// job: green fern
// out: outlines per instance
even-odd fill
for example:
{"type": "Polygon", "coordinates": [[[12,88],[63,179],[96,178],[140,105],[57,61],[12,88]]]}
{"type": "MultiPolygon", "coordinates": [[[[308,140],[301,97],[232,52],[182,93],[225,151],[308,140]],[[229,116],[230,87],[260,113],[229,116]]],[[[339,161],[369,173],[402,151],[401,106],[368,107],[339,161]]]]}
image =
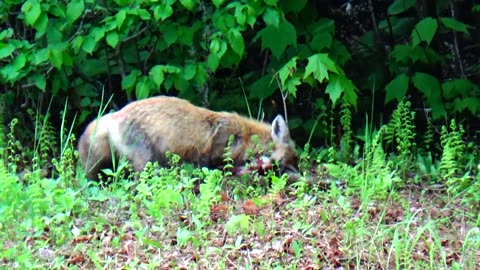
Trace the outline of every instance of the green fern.
{"type": "Polygon", "coordinates": [[[406,173],[413,165],[413,158],[416,154],[414,151],[416,146],[415,141],[415,127],[414,122],[415,116],[415,112],[411,111],[411,102],[402,100],[399,103],[393,113],[391,119],[387,125],[387,127],[384,132],[384,139],[387,144],[396,145],[397,155],[396,166],[400,171],[404,180],[406,180],[406,173]]]}
{"type": "Polygon", "coordinates": [[[352,143],[353,145],[352,133],[353,133],[351,128],[352,122],[352,116],[350,108],[351,107],[346,104],[342,104],[342,109],[340,113],[341,116],[340,121],[343,130],[343,134],[340,141],[340,154],[343,161],[346,162],[350,161],[352,157],[352,143]]]}
{"type": "Polygon", "coordinates": [[[450,132],[446,126],[442,126],[441,135],[440,139],[443,150],[441,159],[440,164],[440,176],[444,179],[453,184],[455,177],[457,177],[463,168],[462,161],[465,149],[465,144],[462,138],[465,132],[462,126],[463,125],[457,126],[456,121],[452,118],[450,125],[450,132]]]}

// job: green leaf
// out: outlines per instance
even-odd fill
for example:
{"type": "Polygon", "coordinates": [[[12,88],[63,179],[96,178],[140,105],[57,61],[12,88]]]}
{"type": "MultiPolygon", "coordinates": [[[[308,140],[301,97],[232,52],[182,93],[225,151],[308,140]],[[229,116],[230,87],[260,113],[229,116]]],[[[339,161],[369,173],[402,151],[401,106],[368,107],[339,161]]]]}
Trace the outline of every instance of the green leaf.
{"type": "Polygon", "coordinates": [[[0,32],[0,40],[9,39],[13,36],[13,32],[14,33],[12,28],[8,28],[0,32]]]}
{"type": "Polygon", "coordinates": [[[154,18],[157,22],[158,21],[161,19],[162,19],[162,21],[168,18],[173,14],[173,10],[171,6],[169,5],[162,4],[155,7],[154,12],[154,18]]]}
{"type": "Polygon", "coordinates": [[[402,100],[405,96],[408,89],[409,83],[409,78],[407,74],[403,73],[402,73],[395,78],[386,85],[386,90],[385,103],[387,103],[394,99],[397,99],[398,101],[402,100]]]}
{"type": "Polygon", "coordinates": [[[267,26],[271,26],[278,27],[280,22],[280,16],[279,12],[275,9],[271,8],[267,8],[263,15],[263,19],[267,26]]]}
{"type": "Polygon", "coordinates": [[[468,109],[472,114],[476,115],[479,113],[480,109],[480,99],[476,97],[468,97],[466,98],[457,98],[453,103],[453,104],[455,111],[460,112],[465,111],[463,110],[468,109]]]}
{"type": "Polygon", "coordinates": [[[131,71],[131,73],[124,78],[123,77],[122,84],[122,89],[124,90],[128,90],[132,89],[135,84],[137,77],[141,75],[141,71],[135,69],[131,71]]]}
{"type": "Polygon", "coordinates": [[[197,85],[203,85],[206,83],[208,76],[208,74],[206,69],[203,64],[202,66],[201,64],[199,65],[197,65],[196,73],[195,74],[194,81],[195,81],[197,85]]]}
{"type": "Polygon", "coordinates": [[[467,79],[455,79],[444,82],[442,85],[443,92],[443,96],[447,99],[452,99],[459,96],[466,96],[470,95],[470,93],[474,92],[478,92],[479,88],[476,84],[471,81],[467,79]]]}
{"type": "Polygon", "coordinates": [[[24,53],[20,53],[15,59],[13,63],[13,66],[17,72],[18,71],[21,70],[24,66],[25,68],[26,61],[26,57],[24,53]]]}
{"type": "Polygon", "coordinates": [[[43,48],[34,52],[33,61],[31,62],[35,65],[39,65],[45,62],[49,59],[49,49],[45,48],[43,48]]]}
{"type": "Polygon", "coordinates": [[[264,99],[271,96],[277,89],[275,83],[271,83],[272,79],[273,79],[272,74],[267,74],[254,82],[249,86],[247,88],[249,91],[249,97],[252,98],[260,100],[264,99]]]}
{"type": "Polygon", "coordinates": [[[313,77],[321,83],[326,79],[329,80],[329,75],[328,71],[330,71],[338,74],[343,75],[343,71],[328,57],[328,54],[319,53],[311,56],[308,59],[308,63],[305,69],[304,80],[311,74],[313,74],[313,77]]]}
{"type": "Polygon", "coordinates": [[[151,19],[151,15],[150,14],[147,10],[143,9],[138,9],[137,12],[138,10],[138,15],[140,18],[141,19],[146,21],[151,19]]]}
{"type": "Polygon", "coordinates": [[[196,3],[192,0],[180,0],[180,2],[187,10],[191,11],[193,8],[195,4],[196,3]]]}
{"type": "Polygon", "coordinates": [[[85,6],[84,5],[84,1],[82,0],[71,0],[67,5],[66,15],[67,17],[67,21],[71,24],[77,20],[82,14],[84,10],[85,6]]]}
{"type": "Polygon", "coordinates": [[[93,37],[89,36],[87,36],[84,40],[83,44],[82,45],[82,50],[89,54],[92,54],[93,50],[95,49],[96,43],[95,39],[93,37]]]}
{"type": "Polygon", "coordinates": [[[417,72],[412,76],[412,81],[415,87],[423,93],[427,98],[427,103],[432,109],[432,115],[434,119],[438,119],[443,116],[445,112],[441,95],[441,88],[439,80],[433,76],[425,73],[417,72]]]}
{"type": "Polygon", "coordinates": [[[247,16],[246,12],[247,6],[239,5],[238,5],[235,10],[235,12],[234,16],[236,20],[239,25],[244,26],[247,20],[247,16]]]}
{"type": "Polygon", "coordinates": [[[31,25],[33,26],[34,24],[40,16],[42,12],[40,3],[36,0],[27,0],[22,6],[21,10],[25,15],[25,21],[27,25],[31,25]]]}
{"type": "Polygon", "coordinates": [[[196,73],[196,64],[191,62],[189,62],[183,69],[183,70],[182,74],[184,79],[188,81],[189,80],[193,79],[196,73]]]}
{"type": "Polygon", "coordinates": [[[111,31],[110,33],[109,31],[106,37],[106,40],[107,44],[114,48],[116,47],[119,41],[119,37],[117,33],[115,31],[111,31]]]}
{"type": "Polygon", "coordinates": [[[308,1],[306,0],[283,0],[279,2],[280,10],[281,10],[286,14],[290,12],[292,12],[297,13],[303,10],[305,6],[308,1]]]}
{"type": "Polygon", "coordinates": [[[77,36],[72,40],[71,45],[73,50],[75,54],[79,54],[78,53],[81,48],[83,44],[83,36],[77,36]]]}
{"type": "Polygon", "coordinates": [[[241,34],[238,30],[239,29],[230,29],[227,36],[229,41],[230,45],[235,53],[236,53],[240,56],[242,56],[244,52],[245,47],[244,42],[244,40],[241,34]]]}
{"type": "Polygon", "coordinates": [[[293,76],[296,72],[296,61],[298,58],[299,57],[294,57],[288,61],[278,72],[279,77],[282,88],[284,88],[286,87],[285,83],[287,79],[288,78],[293,76]]]}
{"type": "Polygon", "coordinates": [[[121,29],[122,26],[126,18],[126,11],[124,10],[120,10],[116,15],[115,17],[117,26],[117,29],[121,29]]]}
{"type": "Polygon", "coordinates": [[[214,72],[217,70],[217,69],[219,65],[220,61],[220,57],[218,55],[214,53],[210,53],[207,60],[207,65],[213,73],[214,72]]]}
{"type": "Polygon", "coordinates": [[[176,29],[173,25],[169,24],[165,24],[160,27],[159,28],[159,29],[163,35],[163,38],[168,46],[172,45],[173,44],[177,41],[178,37],[178,33],[176,29]]]}
{"type": "Polygon", "coordinates": [[[10,56],[15,50],[15,46],[9,43],[5,44],[7,43],[0,42],[0,59],[10,56]]]}
{"type": "Polygon", "coordinates": [[[444,26],[450,29],[458,32],[462,32],[466,34],[468,34],[469,33],[468,28],[472,27],[459,21],[455,19],[448,17],[440,17],[440,20],[444,26]]]}
{"type": "Polygon", "coordinates": [[[294,75],[294,76],[288,79],[287,79],[284,90],[287,90],[287,92],[295,97],[296,97],[297,88],[298,87],[296,86],[301,84],[300,76],[296,75],[294,75]]]}
{"type": "Polygon", "coordinates": [[[418,23],[416,25],[411,35],[413,46],[417,46],[423,41],[425,41],[429,46],[436,32],[438,27],[438,23],[437,22],[434,18],[428,17],[422,20],[418,23]]]}
{"type": "Polygon", "coordinates": [[[52,65],[58,69],[60,69],[62,65],[63,61],[62,54],[58,49],[50,49],[49,52],[49,58],[52,65]]]}
{"type": "Polygon", "coordinates": [[[34,74],[31,78],[34,84],[40,89],[44,92],[45,92],[46,88],[46,81],[45,76],[44,76],[40,74],[34,74]]]}
{"type": "Polygon", "coordinates": [[[328,84],[326,88],[326,93],[329,94],[331,100],[333,104],[336,104],[336,102],[340,97],[343,92],[343,88],[339,76],[333,74],[330,79],[328,84]]]}
{"type": "Polygon", "coordinates": [[[44,34],[46,31],[48,23],[48,18],[47,13],[43,12],[42,12],[40,16],[34,24],[34,27],[37,31],[37,36],[40,34],[44,34]]]}
{"type": "Polygon", "coordinates": [[[388,8],[388,14],[391,15],[395,15],[403,12],[414,6],[416,1],[414,0],[395,0],[388,8]]]}
{"type": "Polygon", "coordinates": [[[276,6],[277,4],[277,0],[264,0],[264,2],[268,5],[272,6],[276,6]]]}
{"type": "Polygon", "coordinates": [[[135,89],[135,95],[137,99],[137,100],[144,99],[150,96],[150,95],[152,91],[152,86],[148,77],[143,76],[142,78],[141,76],[137,83],[135,89]]]}
{"type": "Polygon", "coordinates": [[[262,49],[267,48],[271,50],[273,55],[278,59],[280,58],[286,47],[290,45],[296,47],[297,41],[297,36],[296,31],[293,25],[289,22],[285,20],[286,21],[281,22],[278,27],[268,26],[261,30],[258,35],[262,38],[262,49]]]}
{"type": "Polygon", "coordinates": [[[162,65],[157,65],[153,67],[152,67],[149,73],[149,75],[155,83],[157,87],[160,87],[164,80],[164,71],[163,73],[164,66],[162,65]]]}
{"type": "Polygon", "coordinates": [[[225,1],[223,0],[212,0],[212,2],[218,10],[219,6],[220,8],[220,5],[225,1]]]}

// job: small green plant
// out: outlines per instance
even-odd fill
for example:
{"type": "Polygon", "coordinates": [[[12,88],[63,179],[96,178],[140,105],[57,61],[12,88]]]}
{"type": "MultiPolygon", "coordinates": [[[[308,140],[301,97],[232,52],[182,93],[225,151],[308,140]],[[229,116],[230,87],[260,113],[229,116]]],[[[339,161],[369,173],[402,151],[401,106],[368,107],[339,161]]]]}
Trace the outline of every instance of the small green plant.
{"type": "Polygon", "coordinates": [[[463,140],[464,130],[462,126],[463,125],[457,126],[456,122],[453,118],[450,123],[449,130],[446,126],[442,126],[441,136],[442,156],[440,162],[440,175],[442,179],[446,180],[449,186],[454,186],[457,178],[461,172],[463,167],[462,162],[465,148],[465,144],[463,140]]]}
{"type": "Polygon", "coordinates": [[[414,126],[415,113],[411,109],[411,104],[409,101],[401,100],[394,111],[390,120],[384,132],[383,138],[386,143],[395,145],[398,155],[396,158],[396,162],[395,167],[398,168],[403,179],[407,181],[407,173],[411,168],[413,164],[413,158],[415,154],[415,124],[414,126]]]}

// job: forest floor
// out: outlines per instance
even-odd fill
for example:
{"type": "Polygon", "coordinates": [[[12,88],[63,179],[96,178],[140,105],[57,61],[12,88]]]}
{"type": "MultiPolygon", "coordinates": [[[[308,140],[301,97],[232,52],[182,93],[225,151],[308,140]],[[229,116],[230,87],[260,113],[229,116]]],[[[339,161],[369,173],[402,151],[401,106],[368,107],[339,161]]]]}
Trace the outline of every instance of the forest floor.
{"type": "Polygon", "coordinates": [[[449,198],[446,192],[439,187],[412,185],[391,193],[386,199],[364,201],[359,194],[349,195],[337,188],[329,188],[301,198],[289,195],[285,192],[266,199],[262,205],[251,199],[235,200],[225,191],[220,202],[212,206],[206,220],[200,220],[190,213],[188,202],[181,207],[165,211],[159,208],[157,213],[152,212],[152,208],[147,209],[145,201],[139,201],[116,185],[97,189],[84,200],[86,209],[79,214],[66,217],[61,225],[44,226],[43,231],[30,231],[31,234],[18,234],[18,228],[7,228],[4,222],[2,230],[8,234],[3,236],[3,254],[0,258],[0,267],[12,269],[28,265],[32,268],[65,269],[473,269],[480,269],[480,233],[478,227],[474,228],[478,215],[455,199],[449,198]]]}

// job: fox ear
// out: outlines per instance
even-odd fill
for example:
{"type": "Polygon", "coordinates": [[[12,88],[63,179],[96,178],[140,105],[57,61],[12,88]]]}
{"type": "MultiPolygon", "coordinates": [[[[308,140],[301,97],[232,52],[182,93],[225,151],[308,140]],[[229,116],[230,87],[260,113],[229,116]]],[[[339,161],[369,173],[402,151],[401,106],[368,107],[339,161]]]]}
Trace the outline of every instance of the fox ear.
{"type": "Polygon", "coordinates": [[[272,123],[272,127],[271,134],[273,141],[278,142],[287,142],[290,138],[289,130],[284,119],[281,115],[277,115],[273,121],[272,123]]]}

